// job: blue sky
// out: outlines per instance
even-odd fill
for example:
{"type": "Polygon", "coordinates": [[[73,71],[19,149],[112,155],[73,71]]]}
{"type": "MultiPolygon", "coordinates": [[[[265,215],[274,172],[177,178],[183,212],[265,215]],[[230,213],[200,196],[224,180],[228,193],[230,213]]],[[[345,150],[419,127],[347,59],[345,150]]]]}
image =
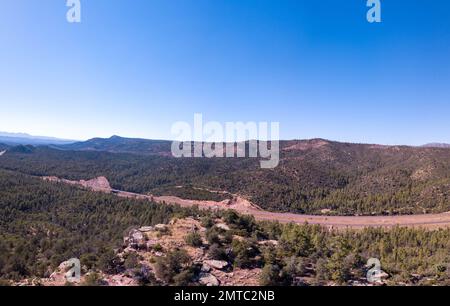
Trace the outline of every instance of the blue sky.
{"type": "Polygon", "coordinates": [[[280,121],[281,139],[299,139],[319,137],[343,141],[391,144],[421,144],[429,142],[450,142],[450,37],[449,0],[382,0],[382,24],[369,24],[366,20],[366,0],[132,0],[82,0],[82,24],[67,24],[65,0],[4,0],[0,7],[0,131],[19,132],[75,139],[85,139],[98,136],[107,137],[116,134],[124,136],[165,139],[171,138],[170,127],[176,121],[192,121],[194,113],[202,113],[205,121],[280,121]]]}

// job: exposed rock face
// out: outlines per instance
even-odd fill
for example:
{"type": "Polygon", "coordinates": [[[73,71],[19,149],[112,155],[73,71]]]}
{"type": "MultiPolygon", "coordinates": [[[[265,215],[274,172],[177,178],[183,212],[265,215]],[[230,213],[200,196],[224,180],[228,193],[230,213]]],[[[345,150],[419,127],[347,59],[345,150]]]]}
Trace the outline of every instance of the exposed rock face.
{"type": "Polygon", "coordinates": [[[85,180],[80,181],[80,183],[83,187],[92,189],[97,191],[101,191],[108,192],[112,190],[112,189],[109,182],[106,177],[102,177],[104,176],[87,181],[83,181],[85,180]]]}
{"type": "Polygon", "coordinates": [[[59,182],[82,187],[93,190],[93,191],[109,193],[112,192],[112,189],[109,182],[106,177],[100,177],[89,180],[73,181],[65,179],[62,179],[54,176],[50,176],[48,177],[43,177],[44,180],[52,182],[59,182]]]}

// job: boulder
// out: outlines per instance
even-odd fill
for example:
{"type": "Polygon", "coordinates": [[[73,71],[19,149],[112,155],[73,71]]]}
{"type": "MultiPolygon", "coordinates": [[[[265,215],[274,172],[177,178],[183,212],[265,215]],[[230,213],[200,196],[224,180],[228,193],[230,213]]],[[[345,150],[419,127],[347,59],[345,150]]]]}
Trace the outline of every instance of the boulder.
{"type": "Polygon", "coordinates": [[[162,232],[166,232],[168,230],[168,226],[165,224],[157,224],[159,225],[155,225],[154,228],[156,230],[162,232]]]}
{"type": "Polygon", "coordinates": [[[132,241],[138,242],[142,242],[144,240],[144,236],[142,232],[140,231],[133,231],[130,236],[132,241]]]}
{"type": "Polygon", "coordinates": [[[137,249],[144,248],[148,245],[146,245],[146,240],[145,236],[141,231],[137,230],[132,230],[129,234],[127,239],[124,239],[124,242],[129,246],[132,248],[137,249]]]}
{"type": "Polygon", "coordinates": [[[204,263],[201,268],[201,271],[207,273],[211,271],[211,268],[208,264],[204,263]]]}
{"type": "Polygon", "coordinates": [[[149,226],[145,226],[140,228],[139,227],[139,231],[143,233],[150,232],[151,232],[155,229],[153,227],[149,226]]]}
{"type": "Polygon", "coordinates": [[[203,262],[212,268],[217,270],[221,270],[225,268],[229,265],[229,263],[225,261],[213,260],[207,260],[203,262]]]}
{"type": "Polygon", "coordinates": [[[214,276],[208,273],[202,273],[201,275],[200,273],[199,283],[206,286],[219,286],[220,284],[219,280],[214,276]]]}
{"type": "Polygon", "coordinates": [[[223,230],[227,231],[230,230],[229,226],[227,224],[223,223],[219,223],[215,225],[217,226],[216,227],[223,230]]]}
{"type": "Polygon", "coordinates": [[[268,246],[266,245],[270,245],[277,246],[279,244],[277,240],[265,240],[263,241],[259,241],[258,244],[268,246]]]}

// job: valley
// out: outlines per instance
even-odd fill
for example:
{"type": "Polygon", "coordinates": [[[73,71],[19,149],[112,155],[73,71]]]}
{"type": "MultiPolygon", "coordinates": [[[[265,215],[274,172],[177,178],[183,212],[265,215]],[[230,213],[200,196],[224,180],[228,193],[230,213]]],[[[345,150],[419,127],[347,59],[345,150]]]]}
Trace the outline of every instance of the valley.
{"type": "Polygon", "coordinates": [[[340,285],[370,286],[383,284],[392,285],[448,284],[450,270],[448,263],[450,228],[437,229],[428,226],[430,221],[438,224],[442,220],[430,215],[421,216],[426,226],[419,226],[415,216],[393,216],[395,220],[413,218],[400,226],[368,226],[368,219],[381,221],[383,217],[361,217],[301,216],[309,223],[285,223],[281,216],[291,217],[291,214],[266,212],[253,205],[241,213],[225,208],[231,203],[223,200],[223,209],[207,209],[212,202],[125,192],[112,188],[105,177],[92,180],[67,180],[50,177],[44,179],[8,170],[0,170],[0,285],[37,286],[66,285],[64,263],[71,258],[79,258],[82,266],[82,279],[72,285],[94,286],[157,285],[281,285],[289,286],[340,285]],[[371,258],[379,258],[385,273],[379,283],[368,283],[364,275],[367,271],[366,262],[371,258]],[[326,221],[344,220],[349,227],[327,226],[326,221]],[[168,205],[173,202],[184,205],[168,205]],[[271,220],[263,221],[268,215],[271,220]],[[358,220],[354,225],[351,220],[358,220]]]}
{"type": "Polygon", "coordinates": [[[239,213],[253,216],[257,221],[275,221],[283,223],[289,223],[319,225],[332,229],[360,229],[370,227],[392,228],[397,226],[404,227],[421,227],[430,229],[434,229],[450,227],[450,212],[439,214],[430,214],[399,216],[332,216],[304,215],[288,213],[275,213],[262,210],[259,206],[237,195],[233,195],[233,199],[219,202],[215,201],[190,200],[170,195],[162,196],[147,195],[117,190],[111,188],[107,179],[103,177],[86,181],[73,181],[52,177],[43,177],[46,181],[63,183],[87,188],[93,191],[111,193],[120,197],[151,201],[162,204],[174,205],[178,205],[182,207],[196,207],[206,210],[234,210],[239,213]]]}
{"type": "Polygon", "coordinates": [[[79,180],[104,176],[108,178],[113,189],[121,190],[139,194],[172,195],[185,199],[222,201],[227,198],[222,194],[207,192],[205,190],[225,190],[232,194],[239,194],[266,211],[307,215],[321,215],[325,212],[330,215],[341,216],[379,216],[438,214],[450,211],[450,150],[445,148],[432,148],[341,143],[321,139],[286,141],[280,143],[280,165],[274,169],[261,169],[257,158],[173,158],[170,154],[170,142],[123,138],[116,136],[108,139],[95,139],[63,146],[44,147],[20,146],[8,148],[6,152],[0,159],[0,168],[36,176],[52,176],[74,180],[79,180]]]}

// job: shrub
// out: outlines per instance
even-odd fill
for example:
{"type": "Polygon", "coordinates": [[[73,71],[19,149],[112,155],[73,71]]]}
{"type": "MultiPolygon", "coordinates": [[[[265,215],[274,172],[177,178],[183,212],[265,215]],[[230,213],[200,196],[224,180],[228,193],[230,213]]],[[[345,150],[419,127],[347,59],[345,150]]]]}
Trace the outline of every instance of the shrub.
{"type": "Polygon", "coordinates": [[[184,272],[190,268],[191,264],[191,259],[185,250],[175,250],[168,253],[165,257],[161,257],[156,260],[155,269],[157,277],[166,283],[170,284],[176,282],[180,282],[181,275],[176,279],[176,276],[184,272]]]}
{"type": "Polygon", "coordinates": [[[208,229],[214,226],[215,224],[215,223],[214,219],[210,216],[206,216],[201,219],[201,225],[206,228],[208,229]]]}
{"type": "Polygon", "coordinates": [[[197,232],[191,232],[193,233],[189,233],[185,238],[186,243],[190,246],[195,247],[201,247],[203,244],[202,238],[200,234],[197,232]]]}
{"type": "Polygon", "coordinates": [[[213,227],[209,229],[208,229],[206,233],[206,238],[209,244],[220,244],[221,242],[219,235],[220,233],[219,229],[217,227],[213,227]]]}
{"type": "Polygon", "coordinates": [[[218,260],[222,260],[226,261],[229,259],[226,251],[224,248],[217,244],[213,244],[209,249],[208,254],[211,259],[218,260]]]}
{"type": "Polygon", "coordinates": [[[161,244],[158,243],[152,247],[155,252],[161,252],[163,250],[163,246],[162,248],[161,244]]]}
{"type": "Polygon", "coordinates": [[[81,284],[84,286],[102,286],[104,283],[99,274],[95,273],[91,273],[86,276],[84,282],[81,284]]]}
{"type": "Polygon", "coordinates": [[[250,268],[253,264],[253,260],[252,260],[259,252],[259,251],[255,245],[249,242],[244,240],[245,241],[234,240],[232,244],[232,251],[234,259],[234,264],[236,267],[243,268],[250,268]]]}
{"type": "Polygon", "coordinates": [[[98,262],[98,268],[102,271],[106,273],[110,273],[113,274],[117,272],[120,266],[119,261],[115,253],[112,249],[105,249],[107,250],[102,250],[98,262]]]}
{"type": "Polygon", "coordinates": [[[282,286],[289,285],[290,281],[282,271],[278,265],[272,264],[268,264],[266,265],[265,265],[261,273],[259,282],[261,286],[282,286]]]}
{"type": "Polygon", "coordinates": [[[139,258],[139,257],[137,254],[133,253],[128,253],[124,262],[124,267],[127,269],[136,269],[140,267],[139,258]]]}
{"type": "Polygon", "coordinates": [[[96,267],[98,261],[98,257],[94,254],[92,253],[88,253],[80,256],[80,261],[82,266],[87,266],[85,267],[89,270],[92,269],[96,267]]]}

